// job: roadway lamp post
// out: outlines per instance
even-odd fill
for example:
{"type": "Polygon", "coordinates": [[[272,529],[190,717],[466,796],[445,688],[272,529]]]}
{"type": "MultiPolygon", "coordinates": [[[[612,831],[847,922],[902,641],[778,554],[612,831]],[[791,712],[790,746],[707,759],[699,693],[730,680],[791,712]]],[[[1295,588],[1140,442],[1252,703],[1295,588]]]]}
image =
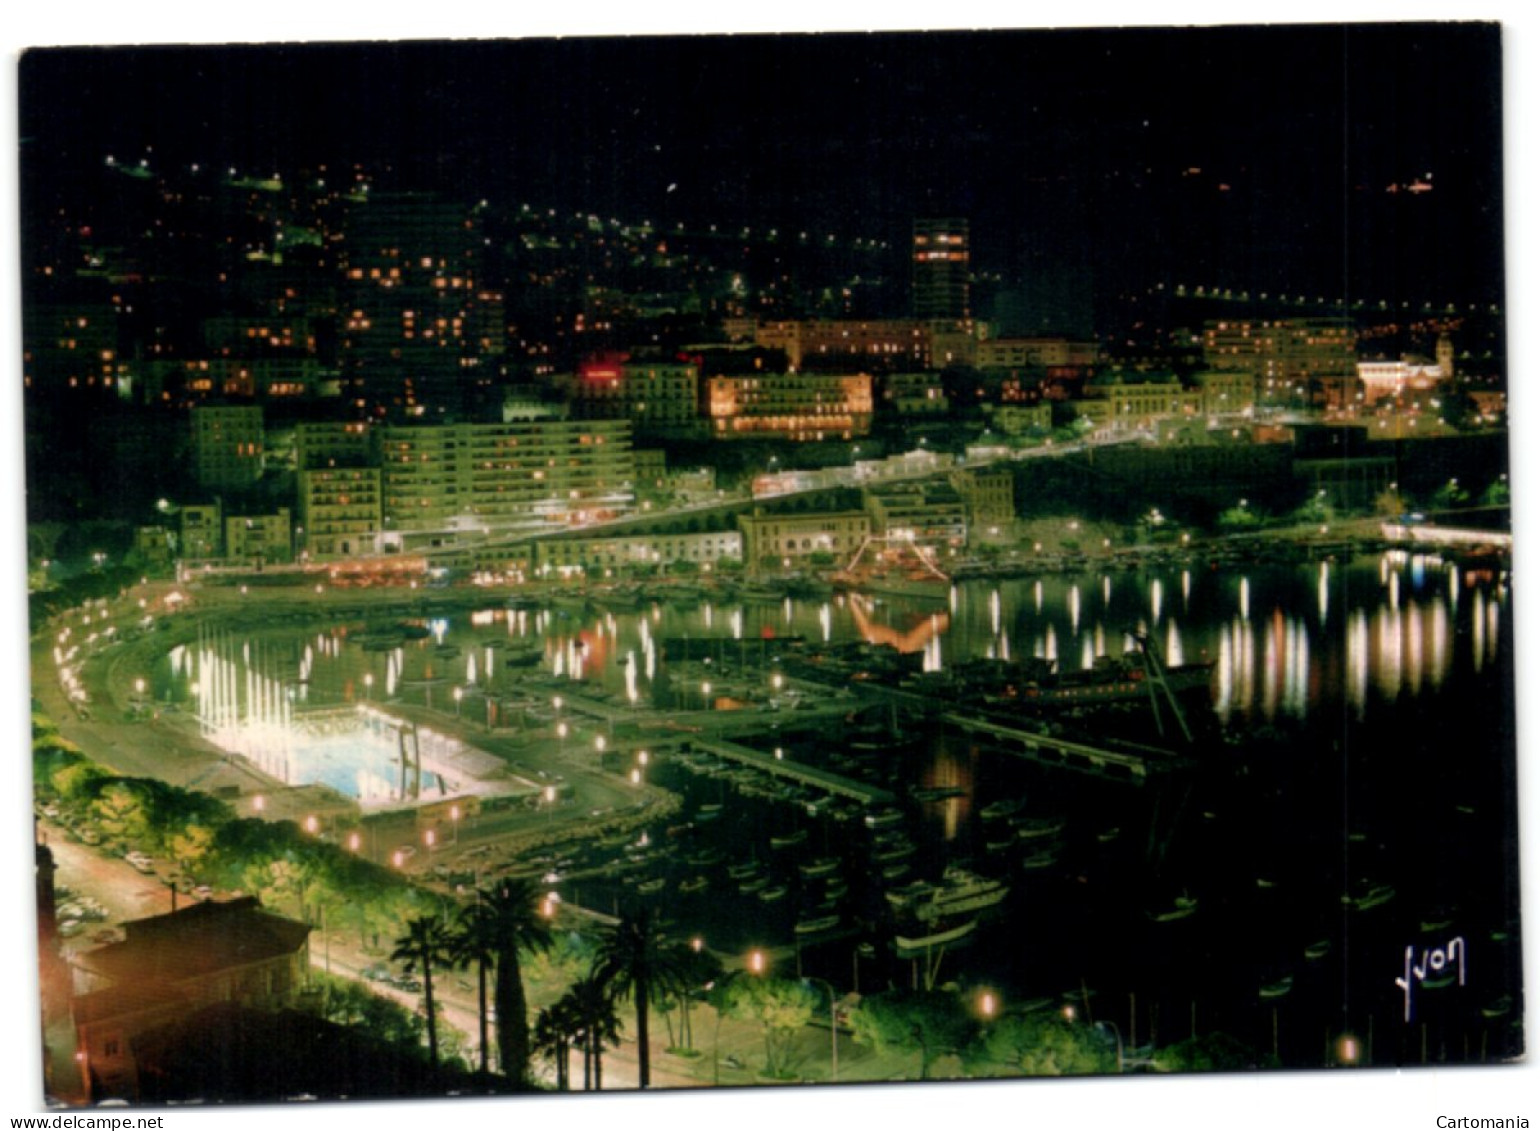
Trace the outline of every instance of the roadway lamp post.
{"type": "Polygon", "coordinates": [[[838,1082],[838,999],[832,984],[823,978],[815,976],[804,976],[802,981],[810,983],[816,982],[821,984],[827,991],[829,995],[829,1011],[831,1038],[831,1082],[838,1082]]]}

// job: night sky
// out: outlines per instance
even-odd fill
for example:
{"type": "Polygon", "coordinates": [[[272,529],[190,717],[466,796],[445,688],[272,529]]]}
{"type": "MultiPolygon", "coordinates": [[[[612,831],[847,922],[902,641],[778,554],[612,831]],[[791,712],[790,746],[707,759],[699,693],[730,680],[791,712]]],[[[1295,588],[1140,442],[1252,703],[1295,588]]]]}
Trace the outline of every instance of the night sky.
{"type": "Polygon", "coordinates": [[[29,204],[47,202],[79,162],[136,159],[150,146],[154,163],[199,161],[259,171],[346,163],[391,164],[394,182],[661,223],[798,226],[902,242],[913,215],[964,214],[973,222],[976,270],[998,272],[1007,284],[1097,278],[1100,288],[1185,283],[1399,301],[1501,302],[1500,40],[1496,24],[1418,24],[1261,28],[543,40],[227,48],[75,49],[29,53],[21,64],[21,132],[29,204]],[[1432,193],[1388,192],[1432,174],[1432,193]]]}

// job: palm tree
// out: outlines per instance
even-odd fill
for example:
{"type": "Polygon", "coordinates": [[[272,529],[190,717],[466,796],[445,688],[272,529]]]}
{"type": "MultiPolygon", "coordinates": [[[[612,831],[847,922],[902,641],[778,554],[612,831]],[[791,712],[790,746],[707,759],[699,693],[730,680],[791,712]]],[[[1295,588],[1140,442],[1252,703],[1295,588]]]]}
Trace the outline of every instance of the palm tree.
{"type": "Polygon", "coordinates": [[[571,1024],[570,1032],[583,1042],[584,1056],[584,1089],[602,1090],[602,1053],[605,1046],[618,1044],[620,1023],[614,998],[605,984],[592,975],[574,983],[554,1008],[571,1024]]]}
{"type": "Polygon", "coordinates": [[[555,1066],[557,1090],[564,1092],[569,1090],[569,1049],[573,1034],[571,1017],[565,1016],[566,1011],[560,1007],[561,1003],[539,1010],[531,1034],[533,1050],[551,1061],[555,1066]]]}
{"type": "Polygon", "coordinates": [[[600,937],[594,976],[617,997],[630,994],[635,1004],[637,1024],[639,1087],[645,1089],[650,1085],[649,1008],[654,993],[671,990],[682,981],[684,962],[681,956],[683,948],[669,945],[651,909],[641,906],[627,909],[614,924],[607,927],[600,937]]]}
{"type": "Polygon", "coordinates": [[[451,942],[453,960],[457,967],[476,965],[478,978],[479,1066],[483,1075],[489,1071],[488,1009],[487,996],[489,968],[495,967],[499,946],[499,924],[489,905],[479,901],[462,908],[454,926],[451,942]]]}
{"type": "Polygon", "coordinates": [[[533,884],[523,880],[510,880],[501,883],[480,900],[491,923],[488,929],[495,940],[496,976],[494,1000],[498,1023],[498,1039],[501,1070],[517,1085],[528,1083],[530,1059],[528,1009],[519,956],[521,950],[547,950],[553,941],[550,926],[539,910],[539,894],[533,884]]]}
{"type": "Polygon", "coordinates": [[[431,1067],[436,1077],[438,1069],[437,1017],[434,1002],[432,972],[435,965],[450,966],[450,940],[448,931],[441,921],[430,916],[420,916],[408,921],[406,933],[396,939],[394,949],[390,955],[391,961],[401,961],[407,971],[420,970],[423,980],[431,1067]]]}

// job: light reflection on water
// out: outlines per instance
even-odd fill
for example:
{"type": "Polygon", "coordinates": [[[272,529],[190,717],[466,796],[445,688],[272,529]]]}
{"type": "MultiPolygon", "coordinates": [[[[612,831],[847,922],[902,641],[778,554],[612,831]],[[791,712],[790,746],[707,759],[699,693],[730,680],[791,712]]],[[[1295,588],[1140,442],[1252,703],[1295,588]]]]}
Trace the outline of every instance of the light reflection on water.
{"type": "MultiPolygon", "coordinates": [[[[973,657],[1041,657],[1065,670],[1090,668],[1099,657],[1126,651],[1132,631],[1151,634],[1170,665],[1212,661],[1214,705],[1222,721],[1244,724],[1300,720],[1317,711],[1345,711],[1360,720],[1373,702],[1438,692],[1455,670],[1484,671],[1497,657],[1508,592],[1500,576],[1461,571],[1434,558],[1392,552],[1343,564],[1248,567],[1243,571],[1148,570],[1101,575],[1099,607],[1086,608],[1080,576],[1053,576],[958,584],[944,612],[893,597],[680,607],[656,605],[634,612],[483,610],[434,618],[430,637],[370,652],[347,641],[363,624],[260,634],[259,653],[298,673],[303,694],[324,705],[374,696],[420,702],[460,685],[467,696],[516,697],[533,671],[589,682],[637,701],[651,701],[662,667],[660,643],[673,637],[722,638],[730,665],[735,649],[774,647],[773,640],[791,634],[815,643],[862,639],[921,654],[923,670],[934,671],[973,657]],[[539,665],[510,667],[492,645],[541,649],[539,665]],[[1175,583],[1182,593],[1180,620],[1166,606],[1166,587],[1175,583]]],[[[186,697],[192,675],[184,651],[174,650],[155,675],[156,696],[186,697]]],[[[250,638],[237,649],[250,665],[250,638]]]]}

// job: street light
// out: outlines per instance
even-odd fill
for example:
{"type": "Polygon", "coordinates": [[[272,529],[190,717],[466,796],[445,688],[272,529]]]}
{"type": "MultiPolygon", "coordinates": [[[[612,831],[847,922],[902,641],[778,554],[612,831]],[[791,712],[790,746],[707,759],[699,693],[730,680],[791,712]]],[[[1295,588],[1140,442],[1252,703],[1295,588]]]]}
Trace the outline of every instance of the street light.
{"type": "Polygon", "coordinates": [[[831,1082],[838,1082],[838,1017],[837,998],[832,984],[823,978],[812,976],[804,976],[803,982],[820,982],[829,992],[830,1014],[831,1044],[831,1082]]]}
{"type": "Polygon", "coordinates": [[[1338,1037],[1334,1047],[1335,1056],[1339,1065],[1347,1067],[1357,1066],[1362,1057],[1362,1045],[1358,1038],[1352,1032],[1345,1032],[1338,1037]]]}
{"type": "Polygon", "coordinates": [[[980,992],[977,1001],[978,1014],[986,1021],[994,1019],[999,1010],[999,1000],[993,990],[985,989],[980,992]]]}

